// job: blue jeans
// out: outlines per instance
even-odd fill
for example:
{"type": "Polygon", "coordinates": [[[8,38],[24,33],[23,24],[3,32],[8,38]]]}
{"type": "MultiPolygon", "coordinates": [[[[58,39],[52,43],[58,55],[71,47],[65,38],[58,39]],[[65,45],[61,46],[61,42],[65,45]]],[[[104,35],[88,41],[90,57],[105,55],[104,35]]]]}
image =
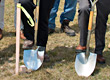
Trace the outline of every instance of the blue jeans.
{"type": "MultiPolygon", "coordinates": [[[[64,19],[65,21],[65,19],[71,21],[73,21],[76,11],[76,8],[77,0],[65,0],[64,11],[61,15],[60,17],[60,21],[61,25],[64,19]]],[[[52,29],[55,29],[55,25],[56,27],[55,23],[55,19],[57,15],[58,8],[59,6],[60,0],[56,0],[52,9],[51,10],[50,14],[49,23],[48,27],[52,29]]]]}

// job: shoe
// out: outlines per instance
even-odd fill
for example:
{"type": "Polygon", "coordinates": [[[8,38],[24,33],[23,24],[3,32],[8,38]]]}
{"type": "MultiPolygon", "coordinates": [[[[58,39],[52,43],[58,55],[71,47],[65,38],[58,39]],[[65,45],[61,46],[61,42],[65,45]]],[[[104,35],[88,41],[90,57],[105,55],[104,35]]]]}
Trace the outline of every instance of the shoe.
{"type": "Polygon", "coordinates": [[[86,51],[86,47],[84,46],[79,45],[79,46],[76,47],[76,51],[77,53],[84,52],[86,51]]]}
{"type": "Polygon", "coordinates": [[[25,37],[24,34],[22,30],[20,30],[20,38],[24,40],[27,38],[25,37]]]}
{"type": "Polygon", "coordinates": [[[33,41],[29,40],[25,40],[23,44],[22,48],[26,50],[28,49],[32,49],[34,44],[33,45],[33,41]]]}
{"type": "Polygon", "coordinates": [[[3,37],[3,32],[2,34],[3,30],[1,28],[0,31],[0,41],[3,37]]]}
{"type": "Polygon", "coordinates": [[[97,54],[97,62],[101,64],[104,64],[105,62],[105,57],[104,59],[103,55],[97,54]]]}
{"type": "Polygon", "coordinates": [[[50,28],[48,28],[48,34],[51,34],[55,32],[55,30],[50,28]]]}
{"type": "Polygon", "coordinates": [[[71,36],[75,36],[75,31],[73,30],[69,27],[69,22],[71,21],[67,20],[63,20],[61,27],[61,31],[66,33],[67,35],[71,36]]]}

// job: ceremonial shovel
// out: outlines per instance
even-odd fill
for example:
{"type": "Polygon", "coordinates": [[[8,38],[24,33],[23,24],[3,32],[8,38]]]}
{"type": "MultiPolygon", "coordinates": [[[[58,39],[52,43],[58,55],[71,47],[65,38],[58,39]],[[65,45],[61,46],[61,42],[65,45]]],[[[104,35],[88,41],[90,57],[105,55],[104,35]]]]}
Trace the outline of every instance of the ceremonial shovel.
{"type": "Polygon", "coordinates": [[[79,76],[83,76],[87,77],[91,75],[93,72],[95,68],[96,64],[97,54],[90,52],[89,51],[89,47],[91,34],[93,21],[94,7],[96,3],[98,0],[94,0],[93,2],[90,0],[91,6],[90,16],[89,19],[88,32],[87,43],[86,48],[87,46],[86,52],[82,52],[77,54],[75,61],[75,69],[77,73],[79,76]]]}
{"type": "Polygon", "coordinates": [[[36,39],[37,41],[37,30],[38,28],[37,29],[38,25],[39,9],[39,6],[38,6],[40,2],[41,1],[37,0],[36,5],[37,3],[37,6],[35,12],[35,18],[36,18],[36,15],[37,15],[37,19],[36,19],[35,20],[35,29],[34,27],[35,31],[34,37],[35,35],[34,39],[35,43],[34,41],[34,46],[32,50],[24,50],[24,53],[23,58],[25,66],[30,70],[35,70],[39,69],[43,62],[44,58],[44,54],[45,50],[43,51],[39,51],[39,46],[36,46],[36,41],[37,43],[36,39]]]}

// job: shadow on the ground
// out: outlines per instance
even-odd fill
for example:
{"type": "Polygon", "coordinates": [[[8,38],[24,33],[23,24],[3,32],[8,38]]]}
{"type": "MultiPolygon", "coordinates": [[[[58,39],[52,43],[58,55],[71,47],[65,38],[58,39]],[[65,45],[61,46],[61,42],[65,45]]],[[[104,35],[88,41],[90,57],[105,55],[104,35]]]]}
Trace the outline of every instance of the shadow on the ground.
{"type": "Polygon", "coordinates": [[[106,63],[104,64],[97,63],[95,70],[93,74],[93,76],[98,74],[99,72],[100,74],[100,70],[101,68],[105,68],[109,66],[110,66],[110,54],[109,56],[110,51],[104,51],[103,53],[105,60],[106,58],[106,63]]]}
{"type": "Polygon", "coordinates": [[[6,32],[4,29],[3,34],[5,37],[15,37],[16,36],[16,32],[12,31],[14,32],[6,32]]]}
{"type": "MultiPolygon", "coordinates": [[[[75,48],[77,47],[70,47],[72,48],[61,46],[59,47],[57,47],[52,50],[47,52],[49,54],[50,58],[50,62],[45,63],[47,62],[45,62],[43,65],[43,68],[55,66],[53,65],[57,63],[62,63],[63,61],[64,64],[70,62],[75,62],[75,58],[77,54],[75,48]]],[[[91,48],[90,47],[90,51],[93,51],[95,49],[91,48]]]]}
{"type": "MultiPolygon", "coordinates": [[[[3,65],[6,61],[11,62],[15,62],[15,58],[11,59],[13,60],[9,60],[11,57],[15,57],[16,51],[16,46],[17,45],[13,44],[9,46],[8,47],[3,49],[4,50],[0,50],[0,65],[3,65]]],[[[20,59],[22,59],[23,55],[22,44],[20,44],[20,59]]]]}
{"type": "MultiPolygon", "coordinates": [[[[50,58],[50,62],[44,62],[41,68],[52,68],[56,65],[54,64],[66,64],[70,62],[75,62],[75,55],[76,57],[75,47],[72,47],[68,48],[70,47],[59,46],[55,48],[54,49],[47,52],[49,54],[50,58]]],[[[0,51],[0,65],[2,65],[7,61],[11,63],[11,62],[14,63],[15,63],[15,59],[11,61],[12,60],[8,60],[10,59],[8,58],[15,57],[15,46],[16,48],[15,44],[13,44],[4,49],[0,51]]],[[[100,71],[101,68],[106,68],[104,67],[110,66],[110,59],[109,61],[110,55],[108,54],[110,51],[106,51],[104,52],[104,56],[106,59],[106,63],[105,64],[101,64],[97,63],[94,73],[91,75],[93,76],[97,75],[100,71]]],[[[22,45],[20,44],[21,49],[20,52],[20,60],[24,59],[23,58],[23,54],[22,45]]],[[[91,48],[90,51],[92,51],[95,49],[91,48]]]]}
{"type": "MultiPolygon", "coordinates": [[[[41,67],[44,68],[53,68],[56,63],[60,64],[64,63],[62,64],[66,64],[70,62],[75,62],[76,52],[75,51],[75,47],[70,48],[62,46],[60,47],[56,47],[56,48],[52,50],[47,52],[49,54],[50,58],[50,62],[44,62],[43,66],[41,67]]],[[[99,74],[101,68],[106,68],[104,67],[110,66],[110,59],[109,61],[110,55],[108,54],[110,51],[106,51],[104,52],[104,56],[106,59],[106,63],[104,64],[99,64],[98,62],[92,75],[93,76],[94,76],[98,74],[99,74]]],[[[93,52],[95,50],[93,48],[89,48],[91,49],[89,50],[93,52]]]]}
{"type": "Polygon", "coordinates": [[[43,64],[43,68],[49,67],[53,67],[56,63],[60,63],[58,64],[62,63],[66,63],[75,61],[75,55],[76,55],[75,51],[75,47],[69,48],[62,46],[61,47],[57,47],[52,50],[47,52],[49,54],[50,58],[50,62],[46,62],[43,64]]]}

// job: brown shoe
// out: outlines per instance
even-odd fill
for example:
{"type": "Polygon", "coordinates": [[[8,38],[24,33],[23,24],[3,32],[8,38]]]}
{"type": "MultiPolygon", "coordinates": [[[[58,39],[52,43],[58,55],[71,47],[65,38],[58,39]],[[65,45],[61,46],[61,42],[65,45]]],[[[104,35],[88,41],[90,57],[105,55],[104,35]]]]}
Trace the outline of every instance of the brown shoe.
{"type": "Polygon", "coordinates": [[[101,64],[104,64],[105,62],[105,57],[104,59],[103,55],[98,54],[97,57],[97,62],[101,64]]]}
{"type": "Polygon", "coordinates": [[[3,37],[3,32],[2,34],[3,30],[1,28],[0,31],[0,41],[3,37]]]}
{"type": "Polygon", "coordinates": [[[79,46],[76,47],[76,51],[77,53],[84,52],[86,51],[86,47],[84,46],[79,45],[79,46]]]}
{"type": "Polygon", "coordinates": [[[22,47],[24,49],[32,49],[33,47],[33,41],[29,40],[25,40],[22,47]]]}
{"type": "Polygon", "coordinates": [[[25,37],[23,31],[21,29],[20,34],[20,38],[24,40],[27,38],[25,37]]]}
{"type": "Polygon", "coordinates": [[[73,30],[69,27],[69,22],[71,21],[67,20],[63,20],[61,27],[61,31],[65,32],[67,35],[71,36],[75,36],[75,31],[73,30]]]}

